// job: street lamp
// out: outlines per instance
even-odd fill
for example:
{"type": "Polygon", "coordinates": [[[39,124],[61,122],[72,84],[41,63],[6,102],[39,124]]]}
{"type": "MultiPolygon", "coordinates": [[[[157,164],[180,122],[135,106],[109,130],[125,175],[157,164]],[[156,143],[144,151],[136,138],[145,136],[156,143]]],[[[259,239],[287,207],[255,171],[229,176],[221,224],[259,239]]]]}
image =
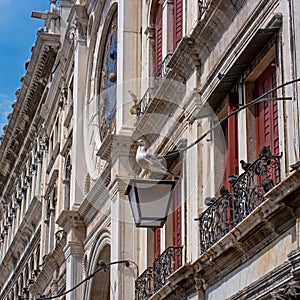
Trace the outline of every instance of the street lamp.
{"type": "Polygon", "coordinates": [[[176,183],[176,181],[172,180],[151,180],[131,179],[125,192],[125,195],[128,195],[129,201],[131,208],[134,220],[136,227],[140,227],[161,228],[165,224],[168,215],[172,197],[172,193],[176,183]]]}

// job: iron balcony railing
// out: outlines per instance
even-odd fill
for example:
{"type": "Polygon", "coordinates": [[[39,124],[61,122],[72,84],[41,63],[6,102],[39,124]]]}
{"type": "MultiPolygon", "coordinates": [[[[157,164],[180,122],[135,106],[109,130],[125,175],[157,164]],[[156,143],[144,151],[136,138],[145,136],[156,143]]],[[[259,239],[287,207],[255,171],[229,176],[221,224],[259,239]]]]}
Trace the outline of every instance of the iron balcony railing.
{"type": "Polygon", "coordinates": [[[167,65],[173,53],[168,53],[165,57],[162,62],[158,67],[156,71],[155,78],[162,78],[166,76],[168,71],[167,65]]]}
{"type": "Polygon", "coordinates": [[[136,300],[142,300],[149,299],[150,297],[167,283],[167,277],[171,275],[177,269],[182,265],[182,246],[173,246],[167,248],[162,254],[158,256],[154,262],[152,267],[148,267],[135,281],[135,296],[136,300]]]}
{"type": "Polygon", "coordinates": [[[198,0],[198,19],[200,20],[209,7],[211,0],[198,0]]]}
{"type": "Polygon", "coordinates": [[[153,295],[154,291],[153,269],[153,267],[149,267],[136,279],[135,284],[135,299],[138,300],[148,299],[153,295]]]}
{"type": "Polygon", "coordinates": [[[167,65],[172,55],[172,53],[170,53],[166,55],[166,56],[158,67],[156,73],[155,72],[154,82],[152,82],[152,87],[149,87],[146,91],[141,99],[137,105],[137,114],[136,112],[137,118],[137,122],[138,122],[149,106],[152,100],[155,93],[158,89],[161,83],[163,78],[167,75],[168,70],[167,65]]]}
{"type": "Polygon", "coordinates": [[[154,88],[148,88],[141,99],[137,106],[137,110],[136,114],[137,118],[137,121],[139,121],[142,115],[143,115],[150,104],[151,101],[153,97],[153,94],[154,88]]]}
{"type": "Polygon", "coordinates": [[[242,167],[246,171],[239,176],[235,175],[230,175],[228,181],[232,187],[232,193],[224,187],[221,188],[219,198],[206,198],[206,204],[210,206],[200,215],[198,219],[200,224],[200,241],[201,253],[206,251],[232,229],[244,219],[258,206],[264,201],[264,194],[274,187],[280,180],[280,160],[281,156],[272,155],[269,147],[263,147],[257,160],[251,164],[242,161],[242,167]]]}

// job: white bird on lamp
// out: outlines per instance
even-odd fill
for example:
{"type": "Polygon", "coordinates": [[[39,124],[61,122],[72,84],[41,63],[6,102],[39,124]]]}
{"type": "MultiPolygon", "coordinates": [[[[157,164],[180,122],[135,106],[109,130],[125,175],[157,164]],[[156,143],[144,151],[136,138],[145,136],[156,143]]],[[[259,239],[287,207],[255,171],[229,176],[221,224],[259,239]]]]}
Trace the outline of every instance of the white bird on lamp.
{"type": "Polygon", "coordinates": [[[166,174],[174,176],[176,176],[176,175],[168,170],[167,169],[161,162],[158,158],[153,155],[148,153],[146,147],[146,142],[142,139],[137,140],[138,148],[136,154],[136,160],[137,164],[143,169],[140,175],[141,178],[145,173],[147,179],[149,177],[150,173],[154,172],[155,173],[166,174]]]}

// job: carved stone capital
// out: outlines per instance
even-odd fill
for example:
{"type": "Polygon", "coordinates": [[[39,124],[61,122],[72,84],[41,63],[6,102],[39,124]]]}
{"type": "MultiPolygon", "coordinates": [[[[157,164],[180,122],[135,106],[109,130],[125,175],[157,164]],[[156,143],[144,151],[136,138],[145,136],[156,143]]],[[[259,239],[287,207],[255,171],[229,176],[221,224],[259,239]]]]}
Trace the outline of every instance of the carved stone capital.
{"type": "Polygon", "coordinates": [[[195,286],[197,291],[204,291],[206,289],[206,285],[204,280],[199,274],[195,274],[194,276],[195,286]]]}
{"type": "Polygon", "coordinates": [[[69,243],[65,246],[64,251],[65,255],[65,259],[67,259],[72,256],[72,257],[81,259],[83,257],[84,253],[84,251],[82,243],[72,242],[67,242],[69,243]]]}
{"type": "Polygon", "coordinates": [[[81,244],[85,237],[86,231],[85,225],[82,219],[77,211],[69,210],[63,210],[59,216],[56,222],[66,233],[68,237],[68,240],[77,243],[81,244]]]}

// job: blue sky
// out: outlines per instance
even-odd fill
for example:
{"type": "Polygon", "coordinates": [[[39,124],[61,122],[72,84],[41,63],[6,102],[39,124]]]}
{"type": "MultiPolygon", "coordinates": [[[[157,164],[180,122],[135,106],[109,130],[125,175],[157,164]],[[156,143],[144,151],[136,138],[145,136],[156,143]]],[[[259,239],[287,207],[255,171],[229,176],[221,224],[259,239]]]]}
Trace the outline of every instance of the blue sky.
{"type": "Polygon", "coordinates": [[[15,92],[18,87],[21,87],[20,79],[25,72],[25,63],[31,56],[31,49],[35,42],[36,38],[36,33],[39,28],[43,27],[43,21],[38,19],[31,18],[31,11],[45,11],[50,9],[50,0],[0,0],[0,9],[2,13],[0,20],[0,98],[0,136],[3,132],[2,129],[4,125],[8,123],[7,116],[12,110],[11,105],[16,100],[15,92]]]}

